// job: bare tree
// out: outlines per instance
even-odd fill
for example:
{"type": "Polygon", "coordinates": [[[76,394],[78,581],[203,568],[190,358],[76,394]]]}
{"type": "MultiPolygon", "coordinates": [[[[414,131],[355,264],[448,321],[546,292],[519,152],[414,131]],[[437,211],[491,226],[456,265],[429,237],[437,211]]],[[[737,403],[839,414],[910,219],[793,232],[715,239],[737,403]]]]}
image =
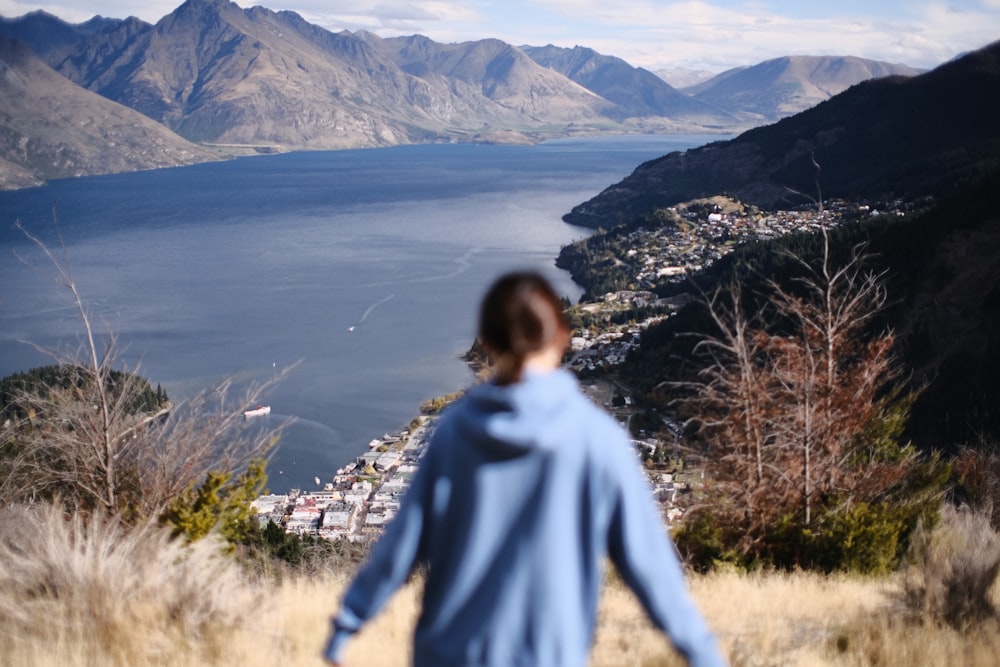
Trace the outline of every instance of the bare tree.
{"type": "Polygon", "coordinates": [[[801,463],[797,480],[802,499],[804,524],[811,523],[814,498],[843,490],[845,463],[857,435],[878,409],[880,391],[899,377],[890,355],[895,337],[888,331],[867,340],[863,330],[885,306],[887,296],[883,281],[886,274],[866,271],[864,266],[868,257],[861,246],[854,247],[849,258],[839,269],[831,264],[829,234],[823,229],[823,257],[816,268],[797,256],[789,255],[804,273],[795,283],[802,289],[800,293],[791,292],[770,280],[771,299],[779,316],[791,321],[796,334],[774,344],[773,371],[780,382],[784,397],[798,407],[784,416],[783,436],[796,451],[794,458],[801,463]]]}
{"type": "MultiPolygon", "coordinates": [[[[704,303],[718,333],[714,336],[704,338],[694,348],[695,353],[704,355],[708,361],[701,371],[697,382],[683,385],[695,395],[687,401],[688,409],[698,415],[689,421],[697,422],[702,436],[711,446],[712,478],[721,496],[738,500],[736,504],[748,523],[756,525],[770,521],[769,507],[775,507],[769,500],[776,482],[771,457],[775,435],[768,414],[771,409],[769,395],[772,378],[761,372],[770,342],[768,336],[762,331],[759,317],[749,317],[740,304],[740,294],[733,284],[729,289],[704,296],[704,303]]],[[[750,541],[761,531],[747,530],[743,535],[750,541]]]]}
{"type": "Polygon", "coordinates": [[[739,552],[752,553],[781,520],[807,527],[816,521],[816,512],[849,511],[854,504],[879,501],[914,469],[918,457],[911,448],[892,442],[900,434],[892,412],[909,405],[897,387],[899,371],[891,352],[894,339],[891,330],[871,335],[870,324],[887,303],[883,274],[866,270],[864,249],[856,246],[841,267],[833,266],[828,235],[823,231],[823,253],[816,265],[792,256],[802,275],[787,287],[769,280],[766,306],[749,317],[745,311],[737,287],[702,298],[717,331],[694,347],[706,361],[697,382],[686,385],[689,396],[680,403],[709,450],[706,467],[713,492],[710,503],[693,512],[710,512],[733,528],[739,552]]]}
{"type": "Polygon", "coordinates": [[[23,422],[3,429],[5,440],[0,495],[9,502],[56,496],[76,510],[99,510],[133,520],[155,517],[186,490],[198,485],[212,472],[239,475],[255,460],[266,458],[274,448],[284,426],[258,428],[246,423],[242,413],[246,406],[258,404],[262,395],[291,370],[286,369],[259,383],[252,383],[235,399],[232,382],[228,380],[181,403],[163,405],[149,413],[137,410],[137,398],[149,385],[138,375],[138,368],[129,369],[120,363],[116,337],[109,329],[104,346],[99,346],[92,319],[77,288],[68,259],[60,259],[40,240],[18,223],[19,229],[40,248],[54,269],[59,283],[69,291],[83,328],[82,342],[75,354],[43,349],[61,369],[68,382],[45,387],[44,391],[26,390],[15,398],[23,422]]]}

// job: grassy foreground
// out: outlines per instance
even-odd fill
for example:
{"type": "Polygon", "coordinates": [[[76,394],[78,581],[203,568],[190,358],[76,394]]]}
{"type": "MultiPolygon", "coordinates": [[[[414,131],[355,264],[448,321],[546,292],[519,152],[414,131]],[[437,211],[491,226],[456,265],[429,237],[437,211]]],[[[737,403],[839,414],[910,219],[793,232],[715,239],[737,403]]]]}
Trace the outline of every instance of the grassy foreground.
{"type": "MultiPolygon", "coordinates": [[[[67,520],[56,510],[23,510],[0,512],[0,665],[14,667],[167,667],[193,665],[261,667],[277,665],[322,666],[319,654],[331,615],[345,586],[345,573],[286,579],[282,584],[250,582],[242,569],[211,540],[201,540],[190,546],[171,540],[158,528],[124,529],[114,525],[67,520]]],[[[734,666],[842,665],[847,666],[914,667],[950,664],[991,667],[999,663],[1000,632],[994,619],[960,632],[936,623],[908,620],[901,577],[871,579],[803,573],[751,575],[723,572],[691,578],[692,591],[734,666]]],[[[634,597],[612,576],[602,599],[591,667],[666,667],[685,664],[672,651],[667,641],[648,624],[634,597]]],[[[409,661],[409,640],[419,606],[419,580],[407,585],[349,647],[347,667],[405,667],[409,661]]],[[[995,584],[989,594],[998,600],[995,584]]]]}

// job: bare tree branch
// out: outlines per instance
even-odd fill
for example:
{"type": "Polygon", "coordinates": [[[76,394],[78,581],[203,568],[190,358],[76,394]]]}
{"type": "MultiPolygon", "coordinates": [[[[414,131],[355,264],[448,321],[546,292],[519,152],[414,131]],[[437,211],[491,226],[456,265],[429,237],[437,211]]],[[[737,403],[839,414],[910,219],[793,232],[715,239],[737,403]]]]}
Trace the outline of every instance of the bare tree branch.
{"type": "Polygon", "coordinates": [[[287,422],[276,426],[247,423],[242,410],[261,401],[262,396],[291,372],[291,366],[261,382],[247,384],[234,402],[234,384],[228,380],[181,403],[139,407],[150,387],[137,371],[119,363],[117,338],[109,329],[104,349],[99,347],[91,319],[67,259],[60,260],[46,244],[18,223],[17,227],[39,248],[52,266],[60,284],[68,290],[84,331],[84,343],[75,355],[34,346],[52,358],[58,371],[50,386],[26,388],[14,398],[20,413],[19,423],[4,427],[0,464],[0,498],[10,502],[57,496],[75,509],[98,510],[135,520],[158,516],[172,500],[213,473],[241,474],[253,461],[270,456],[287,422]]]}

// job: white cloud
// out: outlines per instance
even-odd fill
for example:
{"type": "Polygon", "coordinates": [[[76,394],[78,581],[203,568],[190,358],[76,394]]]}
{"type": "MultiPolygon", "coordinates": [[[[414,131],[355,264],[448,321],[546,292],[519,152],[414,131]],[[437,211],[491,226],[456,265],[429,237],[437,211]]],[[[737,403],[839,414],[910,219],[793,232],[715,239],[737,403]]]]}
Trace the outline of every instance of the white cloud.
{"type": "MultiPolygon", "coordinates": [[[[789,54],[832,55],[852,55],[930,68],[964,50],[980,47],[999,36],[1000,14],[979,6],[956,9],[956,3],[935,2],[922,6],[912,3],[899,3],[895,18],[886,18],[886,4],[878,6],[879,16],[851,15],[836,16],[834,8],[824,18],[800,18],[787,13],[780,15],[763,3],[731,3],[731,7],[696,0],[668,3],[647,1],[613,4],[589,0],[537,0],[571,21],[576,41],[606,53],[619,56],[636,65],[647,67],[678,66],[718,70],[789,54]]],[[[1000,0],[985,0],[997,4],[1000,0]]]]}

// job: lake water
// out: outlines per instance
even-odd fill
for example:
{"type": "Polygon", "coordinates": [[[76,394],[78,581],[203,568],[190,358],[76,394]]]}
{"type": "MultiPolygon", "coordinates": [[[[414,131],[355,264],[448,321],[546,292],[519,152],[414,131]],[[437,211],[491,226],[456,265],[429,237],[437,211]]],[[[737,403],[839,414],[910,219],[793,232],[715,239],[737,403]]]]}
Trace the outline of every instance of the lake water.
{"type": "Polygon", "coordinates": [[[273,411],[268,420],[296,417],[268,468],[271,491],[314,487],[314,475],[326,479],[365,448],[370,439],[406,426],[424,400],[467,386],[472,376],[460,357],[473,342],[477,303],[486,286],[501,272],[516,268],[540,269],[572,300],[581,292],[553,263],[560,247],[589,233],[561,222],[561,216],[649,159],[720,138],[713,136],[646,136],[554,141],[528,147],[436,145],[254,157],[175,169],[58,181],[32,190],[0,193],[0,377],[50,362],[31,345],[74,349],[82,331],[67,290],[60,288],[44,258],[12,225],[17,220],[58,250],[54,214],[76,283],[92,316],[118,335],[124,359],[177,400],[226,378],[267,379],[276,368],[302,362],[266,399],[273,411]]]}

